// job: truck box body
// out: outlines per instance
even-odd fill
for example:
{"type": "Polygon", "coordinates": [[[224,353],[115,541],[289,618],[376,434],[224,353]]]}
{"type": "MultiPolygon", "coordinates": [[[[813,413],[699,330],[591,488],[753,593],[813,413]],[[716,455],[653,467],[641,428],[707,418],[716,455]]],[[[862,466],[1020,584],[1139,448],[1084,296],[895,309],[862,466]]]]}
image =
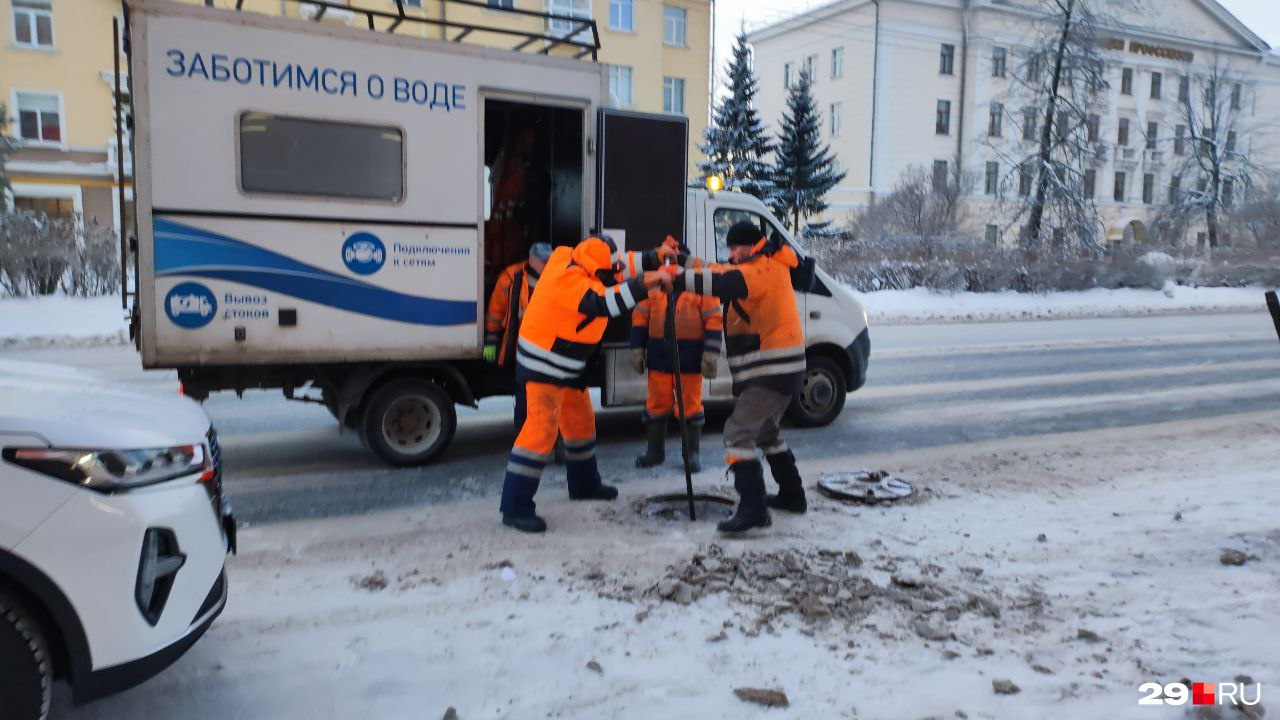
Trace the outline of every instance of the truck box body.
{"type": "MultiPolygon", "coordinates": [[[[483,228],[487,193],[484,156],[486,103],[504,100],[566,109],[580,119],[580,136],[589,137],[607,87],[606,67],[592,62],[514,53],[343,27],[143,0],[131,3],[135,106],[138,167],[139,297],[143,360],[150,367],[459,358],[479,356],[484,308],[483,228]]],[[[590,225],[594,212],[594,163],[583,141],[578,149],[580,206],[574,236],[590,225]]]]}

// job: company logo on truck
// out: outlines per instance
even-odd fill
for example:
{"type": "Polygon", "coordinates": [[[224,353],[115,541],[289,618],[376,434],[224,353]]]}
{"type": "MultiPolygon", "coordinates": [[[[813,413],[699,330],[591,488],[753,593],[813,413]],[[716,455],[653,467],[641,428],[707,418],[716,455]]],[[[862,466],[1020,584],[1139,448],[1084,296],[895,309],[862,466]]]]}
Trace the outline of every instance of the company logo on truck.
{"type": "Polygon", "coordinates": [[[217,310],[217,303],[214,295],[208,288],[198,283],[187,282],[176,285],[167,293],[164,303],[164,311],[172,323],[187,329],[194,329],[206,326],[211,322],[217,310]]]}
{"type": "Polygon", "coordinates": [[[368,232],[359,232],[351,235],[344,243],[342,247],[342,260],[350,271],[362,275],[369,275],[378,271],[384,264],[386,257],[385,246],[378,237],[368,232]]]}

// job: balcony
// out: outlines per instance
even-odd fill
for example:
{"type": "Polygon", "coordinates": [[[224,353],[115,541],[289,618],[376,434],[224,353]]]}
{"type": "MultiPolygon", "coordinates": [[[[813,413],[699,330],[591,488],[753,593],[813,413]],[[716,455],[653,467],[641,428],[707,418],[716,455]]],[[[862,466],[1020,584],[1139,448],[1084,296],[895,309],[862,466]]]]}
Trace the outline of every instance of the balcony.
{"type": "Polygon", "coordinates": [[[1129,166],[1136,166],[1139,159],[1139,154],[1137,149],[1130,147],[1125,147],[1121,146],[1115,148],[1114,159],[1116,165],[1129,166]]]}
{"type": "Polygon", "coordinates": [[[1148,149],[1144,151],[1144,162],[1149,167],[1162,167],[1165,162],[1165,151],[1156,149],[1148,149]]]}

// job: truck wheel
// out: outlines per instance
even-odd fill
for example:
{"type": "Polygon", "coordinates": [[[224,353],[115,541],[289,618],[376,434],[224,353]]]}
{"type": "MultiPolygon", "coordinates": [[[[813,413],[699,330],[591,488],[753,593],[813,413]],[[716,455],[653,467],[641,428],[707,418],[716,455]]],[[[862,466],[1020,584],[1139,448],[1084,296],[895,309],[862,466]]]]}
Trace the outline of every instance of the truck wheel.
{"type": "Polygon", "coordinates": [[[0,669],[0,707],[5,709],[4,717],[16,720],[45,720],[49,714],[51,701],[52,666],[47,643],[35,618],[10,595],[0,590],[0,669]]]}
{"type": "Polygon", "coordinates": [[[807,366],[801,391],[792,401],[786,414],[798,427],[818,427],[830,424],[842,411],[848,391],[844,374],[835,361],[820,355],[812,355],[807,358],[807,366]]]}
{"type": "Polygon", "coordinates": [[[456,429],[456,414],[453,401],[440,386],[428,380],[413,378],[403,378],[388,383],[375,391],[363,405],[364,410],[361,420],[361,432],[367,447],[386,463],[401,467],[422,465],[434,459],[450,442],[456,429]]]}

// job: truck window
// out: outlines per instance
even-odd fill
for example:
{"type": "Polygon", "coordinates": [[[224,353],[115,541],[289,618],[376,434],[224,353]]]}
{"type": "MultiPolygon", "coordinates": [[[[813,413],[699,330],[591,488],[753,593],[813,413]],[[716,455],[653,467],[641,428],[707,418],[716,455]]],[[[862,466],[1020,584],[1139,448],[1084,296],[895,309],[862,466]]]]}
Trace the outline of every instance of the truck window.
{"type": "Polygon", "coordinates": [[[743,221],[751,222],[761,229],[762,234],[769,232],[769,224],[760,214],[747,210],[728,208],[722,208],[715,211],[713,221],[715,229],[716,257],[716,262],[727,262],[729,258],[727,246],[727,232],[734,225],[743,221]]]}
{"type": "Polygon", "coordinates": [[[239,118],[239,143],[241,186],[243,191],[289,195],[344,198],[396,202],[402,199],[404,186],[403,135],[399,128],[289,117],[248,111],[239,118]]]}

